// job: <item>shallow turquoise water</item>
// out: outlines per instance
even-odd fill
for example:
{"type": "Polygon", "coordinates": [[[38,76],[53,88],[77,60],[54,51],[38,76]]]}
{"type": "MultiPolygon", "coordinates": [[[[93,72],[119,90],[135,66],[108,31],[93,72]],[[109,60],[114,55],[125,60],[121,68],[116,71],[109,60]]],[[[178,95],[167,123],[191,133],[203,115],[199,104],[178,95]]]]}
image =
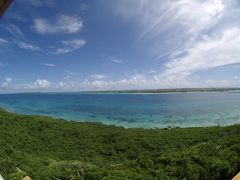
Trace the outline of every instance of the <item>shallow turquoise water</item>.
{"type": "Polygon", "coordinates": [[[0,95],[0,106],[17,113],[46,115],[56,117],[64,118],[69,120],[99,122],[107,124],[113,124],[128,127],[142,127],[146,128],[161,127],[178,127],[201,126],[226,125],[240,123],[240,93],[236,92],[205,92],[201,93],[180,93],[158,94],[92,94],[70,93],[40,93],[18,94],[4,94],[0,95]]]}

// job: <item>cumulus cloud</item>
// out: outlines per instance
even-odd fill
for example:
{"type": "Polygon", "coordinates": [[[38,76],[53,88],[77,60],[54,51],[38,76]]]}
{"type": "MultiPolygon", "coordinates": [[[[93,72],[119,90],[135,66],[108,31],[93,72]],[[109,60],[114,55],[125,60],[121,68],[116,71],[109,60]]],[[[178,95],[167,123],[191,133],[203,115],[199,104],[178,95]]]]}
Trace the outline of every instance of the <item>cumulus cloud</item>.
{"type": "Polygon", "coordinates": [[[173,82],[173,83],[167,79],[162,79],[159,77],[153,76],[149,76],[146,74],[134,74],[130,76],[123,79],[115,80],[115,81],[107,79],[85,79],[82,81],[74,81],[69,78],[58,82],[50,82],[44,79],[39,79],[32,83],[31,84],[23,85],[20,84],[13,87],[12,85],[10,88],[9,84],[12,82],[10,81],[7,86],[5,83],[4,85],[5,89],[11,90],[24,91],[45,91],[43,92],[50,91],[77,91],[98,90],[115,90],[146,89],[154,89],[177,88],[188,88],[197,87],[201,88],[206,87],[235,87],[240,85],[240,81],[239,78],[232,78],[232,80],[218,79],[208,79],[202,82],[194,81],[194,79],[185,79],[181,81],[173,82]]]}
{"type": "Polygon", "coordinates": [[[47,80],[43,79],[38,79],[32,84],[27,85],[27,87],[25,88],[30,89],[35,89],[39,90],[43,89],[47,89],[51,87],[51,83],[47,80]]]}
{"type": "Polygon", "coordinates": [[[74,16],[64,15],[59,16],[56,21],[52,22],[49,21],[45,19],[40,18],[34,20],[34,26],[35,31],[41,34],[54,33],[66,33],[70,34],[79,32],[83,27],[83,21],[80,17],[74,16]]]}
{"type": "Polygon", "coordinates": [[[149,78],[142,74],[134,74],[126,78],[122,79],[113,81],[114,80],[107,80],[105,79],[100,76],[98,76],[102,78],[99,79],[89,80],[86,79],[85,81],[75,85],[78,89],[85,90],[108,90],[127,89],[142,89],[152,87],[156,87],[157,84],[156,83],[153,79],[149,78]]]}
{"type": "MultiPolygon", "coordinates": [[[[221,80],[213,79],[208,79],[204,81],[200,82],[198,81],[194,81],[194,79],[184,79],[181,81],[176,81],[172,82],[167,79],[163,79],[156,76],[148,76],[140,74],[135,74],[128,78],[118,80],[114,81],[110,80],[105,80],[103,79],[91,81],[87,80],[83,82],[77,83],[75,83],[71,82],[71,89],[74,90],[117,90],[121,89],[125,90],[130,89],[156,89],[177,88],[190,88],[194,87],[198,88],[211,87],[236,87],[240,85],[240,83],[239,79],[226,80],[222,79],[221,80]]],[[[65,89],[68,89],[67,84],[64,85],[65,89]]]]}

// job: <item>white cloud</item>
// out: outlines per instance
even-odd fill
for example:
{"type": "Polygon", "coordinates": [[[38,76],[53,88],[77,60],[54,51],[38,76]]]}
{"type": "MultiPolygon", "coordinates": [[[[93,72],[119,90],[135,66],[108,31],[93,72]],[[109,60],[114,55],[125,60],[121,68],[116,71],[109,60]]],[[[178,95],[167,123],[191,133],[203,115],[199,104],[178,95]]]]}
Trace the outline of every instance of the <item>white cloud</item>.
{"type": "Polygon", "coordinates": [[[55,50],[52,54],[60,55],[61,54],[65,54],[73,51],[73,49],[69,48],[57,48],[56,51],[55,50]]]}
{"type": "Polygon", "coordinates": [[[190,28],[189,31],[193,32],[193,30],[201,29],[211,24],[211,21],[215,21],[215,19],[220,17],[221,13],[224,9],[224,4],[222,0],[211,0],[207,1],[193,0],[186,0],[166,1],[162,1],[142,0],[134,1],[122,0],[117,3],[120,3],[116,12],[120,14],[120,16],[125,17],[129,20],[137,20],[142,28],[143,32],[141,35],[141,37],[152,34],[153,36],[157,36],[163,30],[167,28],[172,28],[173,25],[179,24],[187,28],[190,28]]]}
{"type": "Polygon", "coordinates": [[[184,78],[190,75],[195,72],[208,69],[231,64],[240,63],[240,30],[238,27],[235,27],[224,30],[221,35],[213,37],[206,37],[202,40],[197,42],[194,46],[190,48],[186,51],[186,55],[173,60],[166,64],[166,69],[162,75],[166,77],[171,78],[170,77],[178,79],[180,77],[184,78]]]}
{"type": "Polygon", "coordinates": [[[8,40],[1,38],[0,39],[0,44],[4,44],[8,43],[8,40]]]}
{"type": "Polygon", "coordinates": [[[17,40],[14,42],[22,49],[34,51],[36,51],[40,50],[40,47],[36,45],[29,43],[17,40]]]}
{"type": "MultiPolygon", "coordinates": [[[[137,25],[136,31],[138,35],[134,45],[143,45],[147,53],[155,60],[163,59],[165,66],[161,67],[162,72],[158,72],[148,73],[152,76],[149,80],[154,82],[162,87],[182,87],[225,86],[227,80],[222,79],[213,79],[209,76],[211,69],[233,64],[240,63],[240,44],[239,37],[240,31],[239,20],[240,16],[239,3],[237,0],[210,0],[206,1],[196,0],[155,1],[151,0],[141,0],[135,1],[119,0],[116,12],[126,21],[130,21],[137,25]],[[207,74],[197,80],[194,76],[198,73],[203,71],[207,74]]],[[[240,85],[236,78],[234,82],[230,80],[228,85],[240,85]]]]}
{"type": "Polygon", "coordinates": [[[91,78],[98,80],[100,80],[106,78],[106,76],[101,74],[93,74],[92,73],[91,78]]]}
{"type": "Polygon", "coordinates": [[[78,74],[76,73],[68,70],[66,71],[65,71],[64,75],[64,79],[70,79],[72,76],[76,76],[78,74]]]}
{"type": "Polygon", "coordinates": [[[52,83],[46,80],[42,79],[37,80],[33,83],[26,85],[6,86],[8,90],[27,91],[75,91],[98,90],[113,90],[144,89],[155,89],[176,88],[189,88],[196,87],[200,88],[209,87],[238,87],[240,84],[239,78],[232,78],[231,80],[227,79],[212,79],[210,78],[206,80],[201,82],[195,81],[195,79],[185,79],[181,81],[173,82],[169,81],[169,79],[164,79],[159,77],[153,76],[149,76],[145,74],[133,74],[133,75],[123,79],[112,81],[114,80],[100,79],[92,79],[94,80],[85,79],[82,81],[74,81],[70,79],[63,79],[63,81],[52,83]]]}
{"type": "Polygon", "coordinates": [[[120,59],[115,57],[110,57],[110,61],[114,63],[118,63],[117,64],[124,62],[120,59]]]}
{"type": "Polygon", "coordinates": [[[12,81],[12,78],[9,77],[5,77],[5,79],[3,83],[2,84],[2,88],[3,90],[7,90],[9,87],[12,81]]]}
{"type": "Polygon", "coordinates": [[[56,65],[55,64],[47,63],[43,63],[42,65],[49,67],[55,67],[56,65]]]}
{"type": "Polygon", "coordinates": [[[145,76],[141,74],[134,74],[129,80],[130,82],[134,82],[145,81],[145,76]]]}
{"type": "Polygon", "coordinates": [[[127,21],[133,21],[138,27],[136,30],[139,35],[135,44],[142,44],[146,46],[146,49],[153,58],[157,60],[168,56],[177,51],[183,52],[187,48],[193,44],[202,32],[207,30],[215,25],[222,17],[225,11],[225,2],[222,0],[210,0],[206,1],[196,0],[186,0],[164,1],[142,0],[135,1],[119,0],[117,6],[118,7],[115,12],[127,21]]]}
{"type": "Polygon", "coordinates": [[[69,46],[77,48],[81,47],[86,43],[84,39],[74,39],[72,40],[66,40],[62,42],[63,44],[69,46]]]}
{"type": "Polygon", "coordinates": [[[233,78],[237,80],[238,78],[239,80],[239,76],[234,76],[233,78]]]}
{"type": "Polygon", "coordinates": [[[80,8],[80,12],[82,12],[86,11],[89,7],[88,5],[83,3],[84,4],[81,4],[80,8]]]}
{"type": "Polygon", "coordinates": [[[19,48],[27,50],[35,51],[40,50],[40,47],[32,43],[26,42],[27,41],[25,37],[24,38],[24,34],[20,28],[16,25],[13,24],[9,24],[3,27],[11,34],[9,41],[5,39],[1,38],[0,39],[0,44],[7,43],[11,44],[13,43],[19,47],[19,48]]]}
{"type": "Polygon", "coordinates": [[[41,89],[39,90],[43,89],[47,89],[51,87],[51,83],[47,80],[43,79],[38,79],[32,84],[27,85],[27,87],[25,88],[30,89],[38,89],[36,90],[41,89]]]}
{"type": "Polygon", "coordinates": [[[34,20],[34,27],[35,31],[41,34],[54,33],[66,33],[70,34],[79,32],[83,27],[83,20],[79,17],[66,15],[62,15],[58,18],[57,18],[56,22],[49,22],[48,20],[39,18],[34,20]]]}
{"type": "Polygon", "coordinates": [[[60,88],[63,88],[65,85],[65,83],[60,81],[59,83],[58,83],[60,88]]]}
{"type": "Polygon", "coordinates": [[[56,49],[53,53],[53,54],[57,54],[57,55],[61,54],[65,54],[79,49],[86,44],[86,42],[82,37],[81,39],[77,39],[67,40],[62,41],[62,43],[64,46],[65,47],[56,48],[56,49]]]}
{"type": "Polygon", "coordinates": [[[5,81],[8,83],[12,82],[12,78],[8,77],[5,77],[5,81]]]}
{"type": "Polygon", "coordinates": [[[154,74],[158,71],[155,70],[152,70],[152,69],[148,71],[148,74],[154,74]]]}
{"type": "Polygon", "coordinates": [[[87,80],[83,82],[78,85],[78,88],[84,90],[109,90],[128,89],[137,89],[156,88],[160,88],[161,86],[161,84],[157,81],[150,77],[148,77],[142,74],[133,74],[133,75],[127,78],[114,81],[110,80],[99,79],[97,80],[91,81],[87,80]]]}
{"type": "Polygon", "coordinates": [[[24,36],[24,35],[21,29],[17,26],[13,24],[9,24],[9,25],[4,26],[7,31],[13,36],[15,36],[13,37],[20,39],[18,38],[23,38],[24,36]]]}

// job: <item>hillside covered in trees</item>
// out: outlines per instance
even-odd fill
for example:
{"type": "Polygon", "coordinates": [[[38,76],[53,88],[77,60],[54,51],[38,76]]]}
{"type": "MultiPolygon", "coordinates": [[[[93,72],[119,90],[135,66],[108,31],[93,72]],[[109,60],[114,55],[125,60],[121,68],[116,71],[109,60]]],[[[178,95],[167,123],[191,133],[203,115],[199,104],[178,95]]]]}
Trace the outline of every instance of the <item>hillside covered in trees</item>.
{"type": "Polygon", "coordinates": [[[236,125],[224,127],[190,128],[158,129],[127,129],[120,127],[103,125],[99,123],[73,122],[41,116],[21,115],[7,112],[1,108],[0,113],[0,172],[4,178],[10,180],[19,179],[27,175],[35,180],[46,179],[165,179],[231,179],[240,169],[240,125],[236,125]]]}

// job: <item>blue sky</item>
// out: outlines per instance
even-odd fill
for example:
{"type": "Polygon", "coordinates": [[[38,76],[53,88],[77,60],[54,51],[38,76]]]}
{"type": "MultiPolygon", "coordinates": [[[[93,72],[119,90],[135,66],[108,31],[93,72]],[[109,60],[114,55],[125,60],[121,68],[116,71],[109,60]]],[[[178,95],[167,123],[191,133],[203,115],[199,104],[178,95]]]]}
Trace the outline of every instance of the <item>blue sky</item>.
{"type": "Polygon", "coordinates": [[[1,92],[46,91],[110,90],[115,89],[138,89],[194,87],[240,87],[240,4],[238,0],[175,0],[171,1],[159,0],[96,0],[92,1],[84,0],[15,0],[6,13],[0,20],[0,72],[1,92]]]}

